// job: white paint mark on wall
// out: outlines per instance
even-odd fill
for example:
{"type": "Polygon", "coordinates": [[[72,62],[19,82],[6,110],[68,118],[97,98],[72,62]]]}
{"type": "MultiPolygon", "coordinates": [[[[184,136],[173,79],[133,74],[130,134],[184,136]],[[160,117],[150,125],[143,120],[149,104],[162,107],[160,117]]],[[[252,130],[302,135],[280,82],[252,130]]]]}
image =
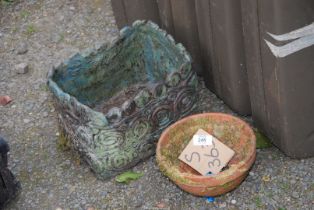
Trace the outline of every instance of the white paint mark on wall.
{"type": "Polygon", "coordinates": [[[291,42],[281,46],[277,46],[273,44],[265,39],[264,39],[266,43],[274,55],[274,56],[282,58],[306,48],[311,46],[314,45],[314,23],[313,23],[309,25],[282,35],[276,35],[269,33],[268,34],[274,39],[278,41],[286,41],[293,40],[291,42]]]}

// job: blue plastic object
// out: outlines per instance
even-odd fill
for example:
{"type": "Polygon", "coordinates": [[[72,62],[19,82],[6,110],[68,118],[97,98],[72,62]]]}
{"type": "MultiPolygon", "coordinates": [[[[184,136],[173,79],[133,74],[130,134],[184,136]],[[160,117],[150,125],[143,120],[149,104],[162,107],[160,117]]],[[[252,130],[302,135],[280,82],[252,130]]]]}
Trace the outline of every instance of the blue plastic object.
{"type": "Polygon", "coordinates": [[[215,201],[215,197],[206,197],[206,202],[211,203],[215,201]]]}

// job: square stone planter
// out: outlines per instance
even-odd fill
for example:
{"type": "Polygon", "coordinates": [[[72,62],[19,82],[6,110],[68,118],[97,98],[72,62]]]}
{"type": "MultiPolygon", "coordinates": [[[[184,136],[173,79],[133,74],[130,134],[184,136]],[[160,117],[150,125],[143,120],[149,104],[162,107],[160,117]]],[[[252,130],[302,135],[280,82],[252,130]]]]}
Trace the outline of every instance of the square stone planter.
{"type": "Polygon", "coordinates": [[[56,108],[63,136],[70,141],[75,150],[79,151],[100,178],[107,178],[133,166],[142,160],[154,154],[156,142],[164,128],[181,118],[194,112],[198,106],[199,94],[202,85],[195,74],[191,69],[191,60],[189,55],[181,44],[175,44],[173,38],[160,29],[152,22],[137,21],[132,26],[121,30],[119,38],[109,46],[104,46],[96,50],[92,50],[88,53],[76,55],[49,72],[48,77],[48,85],[54,96],[56,108]]]}

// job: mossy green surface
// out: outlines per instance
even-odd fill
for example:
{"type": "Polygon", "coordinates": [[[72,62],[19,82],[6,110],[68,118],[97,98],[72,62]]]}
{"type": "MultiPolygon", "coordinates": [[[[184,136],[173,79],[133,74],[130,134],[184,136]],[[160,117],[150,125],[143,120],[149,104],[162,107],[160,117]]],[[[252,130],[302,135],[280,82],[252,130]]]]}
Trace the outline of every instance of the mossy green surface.
{"type": "Polygon", "coordinates": [[[268,138],[257,129],[254,129],[254,131],[256,138],[256,148],[259,149],[269,148],[272,147],[272,144],[269,138],[268,138]]]}

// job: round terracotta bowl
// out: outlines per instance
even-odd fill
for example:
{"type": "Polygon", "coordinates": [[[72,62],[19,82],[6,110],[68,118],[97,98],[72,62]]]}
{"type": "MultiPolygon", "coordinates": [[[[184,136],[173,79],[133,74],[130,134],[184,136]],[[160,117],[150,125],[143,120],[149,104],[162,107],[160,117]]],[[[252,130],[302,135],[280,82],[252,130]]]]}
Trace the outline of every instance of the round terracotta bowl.
{"type": "Polygon", "coordinates": [[[254,133],[248,124],[241,120],[233,116],[220,113],[204,113],[187,117],[175,123],[166,129],[162,134],[158,142],[156,154],[158,164],[161,171],[181,188],[185,191],[198,196],[217,196],[230,191],[237,187],[247,176],[248,172],[255,160],[256,154],[256,139],[254,133]],[[212,176],[202,176],[186,164],[178,159],[179,156],[198,129],[203,129],[214,136],[226,145],[235,151],[235,154],[226,167],[219,174],[212,176]]]}

